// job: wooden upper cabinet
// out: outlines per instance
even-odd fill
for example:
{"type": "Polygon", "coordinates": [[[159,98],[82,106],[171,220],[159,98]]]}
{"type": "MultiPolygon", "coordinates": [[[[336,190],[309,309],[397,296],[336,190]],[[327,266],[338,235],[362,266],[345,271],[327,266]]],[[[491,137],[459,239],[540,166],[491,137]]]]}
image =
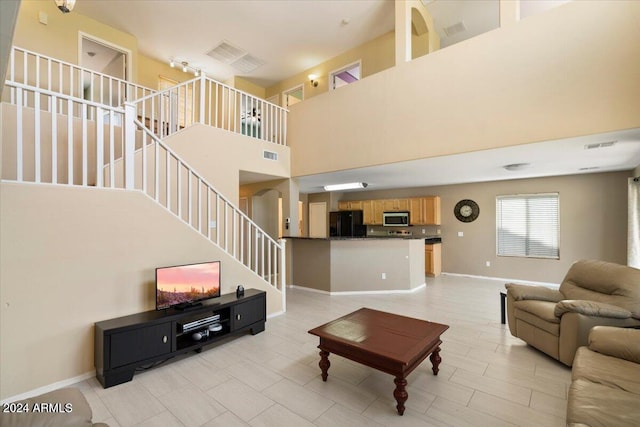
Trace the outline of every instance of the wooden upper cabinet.
{"type": "Polygon", "coordinates": [[[414,225],[439,225],[441,221],[440,206],[440,198],[437,196],[427,197],[413,198],[409,199],[410,222],[414,225]]]}
{"type": "Polygon", "coordinates": [[[410,198],[400,199],[391,199],[356,201],[342,201],[338,202],[338,210],[363,210],[363,223],[367,225],[382,225],[383,221],[383,212],[388,211],[410,211],[410,220],[412,225],[440,225],[440,198],[437,196],[410,198]]]}
{"type": "Polygon", "coordinates": [[[409,199],[387,199],[383,201],[383,211],[405,211],[409,210],[409,199]]]}
{"type": "Polygon", "coordinates": [[[363,210],[363,201],[342,201],[338,202],[338,209],[341,210],[363,210]]]}

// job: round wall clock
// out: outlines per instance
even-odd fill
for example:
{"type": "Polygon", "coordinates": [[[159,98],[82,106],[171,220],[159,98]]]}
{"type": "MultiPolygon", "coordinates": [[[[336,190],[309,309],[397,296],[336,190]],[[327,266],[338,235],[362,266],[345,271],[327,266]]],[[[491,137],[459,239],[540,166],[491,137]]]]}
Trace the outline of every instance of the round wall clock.
{"type": "Polygon", "coordinates": [[[459,221],[464,222],[471,222],[475,220],[479,215],[479,206],[474,200],[465,199],[458,202],[454,208],[454,214],[459,221]]]}

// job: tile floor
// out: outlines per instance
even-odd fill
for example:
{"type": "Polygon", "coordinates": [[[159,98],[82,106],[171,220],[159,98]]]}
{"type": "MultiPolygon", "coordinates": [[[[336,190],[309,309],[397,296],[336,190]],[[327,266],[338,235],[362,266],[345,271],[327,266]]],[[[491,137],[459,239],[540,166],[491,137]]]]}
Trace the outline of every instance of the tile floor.
{"type": "Polygon", "coordinates": [[[111,427],[232,426],[319,426],[323,427],[362,426],[565,426],[566,394],[570,381],[570,369],[512,337],[506,325],[501,325],[499,291],[504,289],[502,281],[444,275],[437,278],[427,278],[427,287],[411,294],[331,296],[294,288],[287,291],[287,313],[267,321],[266,331],[255,336],[248,334],[208,348],[200,354],[192,353],[135,375],[133,381],[104,390],[94,378],[77,384],[87,398],[94,412],[94,420],[108,423],[111,427]],[[317,338],[308,334],[307,330],[364,306],[447,324],[451,327],[442,336],[441,362],[439,376],[433,376],[428,359],[408,376],[408,399],[404,416],[397,416],[393,394],[394,383],[391,376],[331,354],[328,382],[322,383],[318,366],[317,338]]]}

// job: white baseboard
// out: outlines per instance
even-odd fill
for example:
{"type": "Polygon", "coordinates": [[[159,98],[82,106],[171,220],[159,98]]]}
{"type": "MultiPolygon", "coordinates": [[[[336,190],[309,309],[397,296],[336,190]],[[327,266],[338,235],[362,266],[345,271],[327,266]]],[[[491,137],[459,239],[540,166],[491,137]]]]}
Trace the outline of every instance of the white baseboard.
{"type": "Polygon", "coordinates": [[[363,295],[386,294],[402,294],[413,293],[427,286],[425,282],[417,287],[412,289],[406,290],[386,290],[364,291],[340,291],[336,292],[320,290],[312,288],[302,286],[290,285],[287,287],[328,295],[334,296],[341,295],[363,295]]]}
{"type": "Polygon", "coordinates": [[[280,311],[267,315],[267,317],[265,318],[269,319],[280,316],[281,315],[285,314],[285,311],[280,311]]]}
{"type": "Polygon", "coordinates": [[[524,284],[533,285],[537,285],[549,287],[557,289],[560,285],[556,283],[545,282],[541,282],[518,279],[502,278],[496,277],[484,276],[465,274],[453,273],[443,272],[442,275],[453,276],[474,278],[488,280],[500,281],[506,283],[524,284]]]}
{"type": "Polygon", "coordinates": [[[69,386],[96,376],[95,370],[78,376],[60,381],[55,383],[40,387],[36,389],[7,398],[0,401],[0,404],[27,399],[36,396],[65,387],[69,386]]]}

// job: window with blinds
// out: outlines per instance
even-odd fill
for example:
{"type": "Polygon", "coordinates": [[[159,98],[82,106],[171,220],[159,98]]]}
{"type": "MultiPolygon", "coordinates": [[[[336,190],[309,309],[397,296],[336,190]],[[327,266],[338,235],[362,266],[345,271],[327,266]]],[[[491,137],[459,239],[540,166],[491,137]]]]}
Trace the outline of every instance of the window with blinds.
{"type": "Polygon", "coordinates": [[[497,256],[503,256],[546,258],[559,259],[559,193],[554,193],[541,194],[517,195],[500,196],[496,198],[497,236],[497,256]]]}

